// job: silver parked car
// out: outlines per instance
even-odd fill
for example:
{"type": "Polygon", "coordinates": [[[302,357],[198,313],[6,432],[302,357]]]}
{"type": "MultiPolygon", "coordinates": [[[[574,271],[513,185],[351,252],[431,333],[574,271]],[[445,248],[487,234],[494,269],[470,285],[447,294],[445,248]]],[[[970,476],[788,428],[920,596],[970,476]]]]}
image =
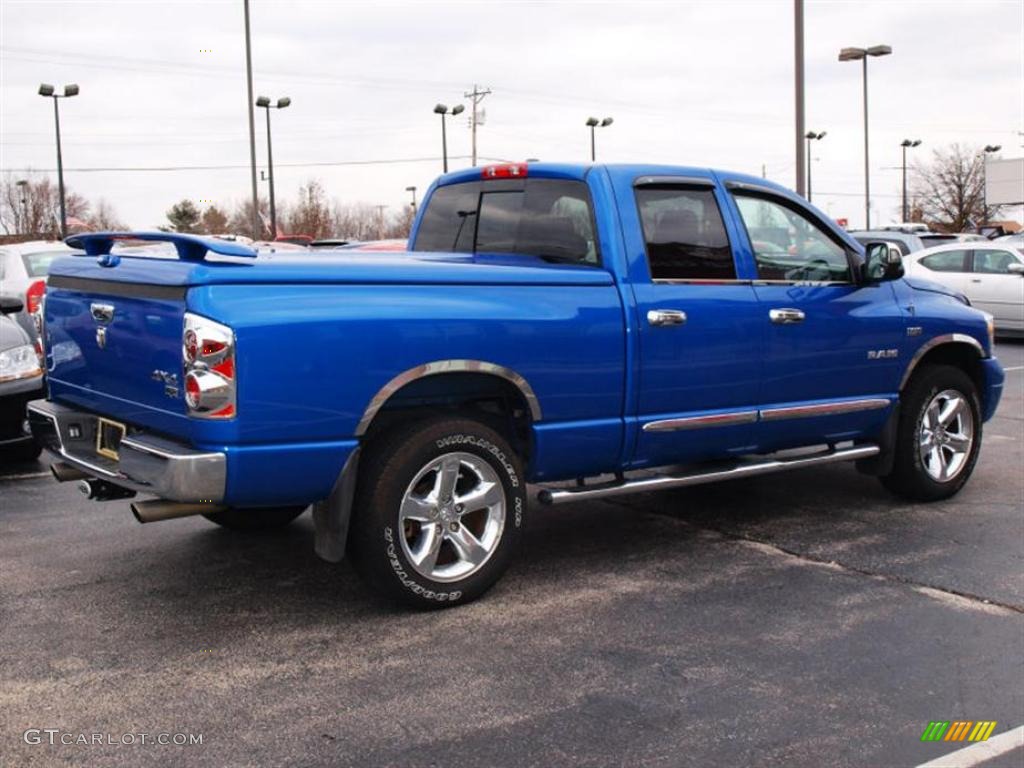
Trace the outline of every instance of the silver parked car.
{"type": "Polygon", "coordinates": [[[927,278],[963,293],[975,307],[993,315],[997,331],[1004,334],[1024,334],[1024,249],[997,240],[984,243],[969,242],[948,244],[915,252],[903,258],[906,275],[927,278]]]}
{"type": "Polygon", "coordinates": [[[29,335],[32,340],[36,339],[38,333],[31,316],[38,308],[45,290],[46,279],[50,265],[55,259],[78,252],[59,241],[34,241],[25,243],[11,244],[0,246],[0,286],[4,294],[18,297],[24,305],[24,309],[15,316],[18,323],[29,335]]]}

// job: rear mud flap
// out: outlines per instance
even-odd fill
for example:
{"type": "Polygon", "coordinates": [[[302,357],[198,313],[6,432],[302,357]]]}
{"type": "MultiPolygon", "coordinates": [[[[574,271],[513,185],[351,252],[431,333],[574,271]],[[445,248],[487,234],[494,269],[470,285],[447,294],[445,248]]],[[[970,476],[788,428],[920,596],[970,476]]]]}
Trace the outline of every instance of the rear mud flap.
{"type": "Polygon", "coordinates": [[[332,563],[340,562],[344,557],[349,526],[357,479],[360,447],[357,447],[349,456],[328,498],[316,503],[313,508],[313,514],[315,529],[315,552],[318,557],[332,563]]]}

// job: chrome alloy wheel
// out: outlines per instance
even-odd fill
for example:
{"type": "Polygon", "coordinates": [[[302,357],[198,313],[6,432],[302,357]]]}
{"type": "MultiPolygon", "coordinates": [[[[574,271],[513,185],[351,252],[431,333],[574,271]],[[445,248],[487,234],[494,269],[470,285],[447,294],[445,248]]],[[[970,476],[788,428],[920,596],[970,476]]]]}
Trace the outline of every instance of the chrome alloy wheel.
{"type": "Polygon", "coordinates": [[[920,422],[918,436],[920,458],[927,473],[935,481],[944,483],[952,480],[963,470],[970,455],[974,439],[974,424],[972,410],[964,394],[956,390],[947,389],[934,396],[925,410],[920,422]]]}
{"type": "Polygon", "coordinates": [[[504,529],[507,505],[505,489],[496,471],[483,459],[473,454],[453,451],[436,458],[421,469],[405,491],[399,512],[401,546],[412,567],[422,576],[438,582],[450,582],[464,579],[479,570],[497,549],[504,529]]]}

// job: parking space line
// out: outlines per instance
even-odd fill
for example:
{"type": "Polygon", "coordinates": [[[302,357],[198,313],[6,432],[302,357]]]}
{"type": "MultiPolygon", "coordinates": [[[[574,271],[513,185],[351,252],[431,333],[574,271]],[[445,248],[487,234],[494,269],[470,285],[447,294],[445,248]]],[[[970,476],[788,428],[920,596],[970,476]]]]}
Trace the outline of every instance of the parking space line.
{"type": "Polygon", "coordinates": [[[1009,752],[1024,745],[1024,725],[991,738],[987,741],[975,744],[921,764],[916,768],[970,768],[1009,752]]]}
{"type": "Polygon", "coordinates": [[[1024,366],[1014,366],[1010,367],[1003,368],[1004,372],[1015,372],[1024,370],[1024,366]]]}
{"type": "Polygon", "coordinates": [[[28,473],[5,475],[0,475],[0,482],[12,480],[16,480],[36,478],[46,477],[51,475],[51,472],[43,471],[45,472],[28,473]]]}

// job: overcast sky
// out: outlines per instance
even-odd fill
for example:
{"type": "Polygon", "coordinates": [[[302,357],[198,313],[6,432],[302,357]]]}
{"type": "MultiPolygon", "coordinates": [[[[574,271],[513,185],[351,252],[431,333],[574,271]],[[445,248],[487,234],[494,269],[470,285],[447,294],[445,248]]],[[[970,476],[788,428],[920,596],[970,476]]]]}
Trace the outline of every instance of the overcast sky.
{"type": "MultiPolygon", "coordinates": [[[[315,177],[340,201],[403,206],[410,184],[424,190],[440,170],[440,131],[434,103],[458,104],[474,83],[490,87],[478,150],[486,158],[588,161],[587,115],[614,117],[614,124],[598,131],[598,161],[646,161],[719,167],[761,175],[794,187],[793,3],[783,2],[311,2],[251,0],[256,94],[292,97],[292,107],[273,114],[277,199],[291,200],[302,182],[315,177]],[[358,161],[393,161],[387,164],[346,165],[358,161]]],[[[134,229],[162,224],[165,210],[180,198],[231,203],[249,195],[249,156],[242,0],[192,2],[0,0],[0,169],[55,168],[51,105],[36,94],[39,82],[80,84],[81,96],[61,102],[66,182],[89,199],[106,198],[134,229]],[[86,168],[238,166],[219,170],[90,171],[86,168]]],[[[1024,155],[1024,4],[1019,0],[984,2],[806,2],[807,128],[829,134],[814,147],[814,203],[855,227],[863,222],[861,71],[859,63],[839,63],[840,47],[891,44],[894,55],[869,61],[872,164],[875,220],[899,219],[900,140],[922,138],[917,157],[952,142],[1003,145],[1003,157],[1024,155]]],[[[449,150],[455,168],[467,165],[471,138],[465,118],[450,123],[449,150]]],[[[263,113],[257,113],[257,163],[267,162],[263,113]]]]}

